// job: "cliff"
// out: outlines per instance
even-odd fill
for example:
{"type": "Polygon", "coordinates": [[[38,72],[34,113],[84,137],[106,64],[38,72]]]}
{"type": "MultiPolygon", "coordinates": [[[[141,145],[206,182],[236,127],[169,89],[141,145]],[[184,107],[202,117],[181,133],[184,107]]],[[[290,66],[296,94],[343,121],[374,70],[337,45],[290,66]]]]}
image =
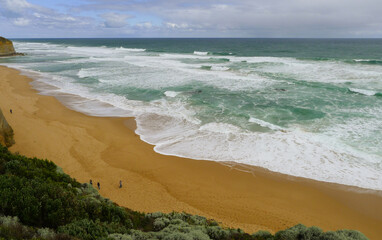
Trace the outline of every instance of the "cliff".
{"type": "Polygon", "coordinates": [[[9,56],[16,55],[16,54],[12,41],[8,40],[8,39],[1,37],[0,38],[0,56],[9,56]]]}
{"type": "Polygon", "coordinates": [[[0,108],[0,144],[4,145],[8,147],[14,144],[15,143],[13,137],[13,130],[6,120],[0,108]]]}

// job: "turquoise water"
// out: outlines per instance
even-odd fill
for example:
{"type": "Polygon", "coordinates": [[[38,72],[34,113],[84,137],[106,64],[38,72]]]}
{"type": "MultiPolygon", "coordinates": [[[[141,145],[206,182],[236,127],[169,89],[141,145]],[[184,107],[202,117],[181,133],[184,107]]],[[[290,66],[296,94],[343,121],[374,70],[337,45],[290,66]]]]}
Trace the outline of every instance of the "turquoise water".
{"type": "Polygon", "coordinates": [[[65,99],[68,106],[91,115],[102,116],[137,116],[138,127],[137,132],[144,141],[154,144],[156,151],[165,154],[218,161],[232,161],[249,164],[292,175],[374,189],[382,189],[382,40],[378,39],[19,39],[14,41],[17,51],[28,53],[23,57],[0,59],[0,63],[25,70],[25,74],[32,75],[36,79],[35,86],[45,94],[58,96],[63,93],[71,93],[82,98],[65,99]],[[48,84],[55,88],[48,88],[40,83],[48,84]]]}

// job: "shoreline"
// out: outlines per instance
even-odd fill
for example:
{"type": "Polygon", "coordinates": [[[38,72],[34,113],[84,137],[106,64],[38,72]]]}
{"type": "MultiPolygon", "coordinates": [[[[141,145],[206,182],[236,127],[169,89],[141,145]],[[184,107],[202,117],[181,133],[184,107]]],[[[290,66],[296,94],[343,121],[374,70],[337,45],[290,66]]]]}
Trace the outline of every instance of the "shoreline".
{"type": "Polygon", "coordinates": [[[128,127],[133,131],[139,135],[142,141],[152,146],[155,152],[161,155],[171,156],[196,160],[212,161],[220,164],[233,166],[231,165],[241,166],[240,168],[250,169],[254,168],[256,170],[250,170],[248,171],[264,170],[274,174],[279,174],[283,175],[287,178],[308,181],[316,181],[326,183],[352,191],[367,192],[374,192],[382,195],[382,189],[375,188],[375,186],[368,188],[368,187],[341,182],[325,180],[315,177],[311,177],[303,175],[297,175],[286,172],[279,171],[259,165],[252,165],[248,163],[238,162],[231,160],[220,161],[219,159],[212,159],[200,157],[195,158],[184,155],[178,155],[157,150],[158,145],[145,140],[145,135],[140,135],[137,131],[137,125],[139,124],[136,116],[128,110],[122,110],[115,107],[114,105],[97,100],[89,99],[76,94],[61,92],[61,89],[44,81],[40,81],[39,78],[44,76],[40,73],[29,69],[20,69],[14,68],[22,75],[32,79],[31,85],[32,89],[36,90],[39,94],[56,98],[62,105],[72,110],[92,117],[133,118],[133,121],[128,121],[128,127]],[[90,110],[86,109],[90,106],[99,107],[98,111],[90,110]],[[77,106],[79,102],[85,105],[85,108],[77,106]],[[108,113],[100,113],[105,109],[108,113]],[[56,93],[55,90],[59,90],[56,93]]]}
{"type": "Polygon", "coordinates": [[[359,230],[371,239],[375,239],[382,234],[382,197],[380,191],[369,190],[289,176],[250,166],[251,171],[247,172],[216,162],[183,158],[158,154],[153,150],[153,146],[141,141],[132,129],[135,123],[134,118],[102,117],[93,117],[68,109],[55,98],[50,96],[39,95],[30,85],[31,79],[19,74],[19,71],[0,66],[0,105],[9,123],[14,128],[16,144],[9,149],[13,152],[18,152],[30,157],[46,158],[54,162],[68,174],[82,182],[88,182],[90,178],[94,182],[101,181],[101,194],[122,206],[145,212],[161,211],[165,212],[176,211],[183,211],[214,219],[226,226],[241,228],[250,233],[261,229],[273,232],[301,223],[308,226],[315,225],[325,230],[350,229],[359,230]],[[124,184],[123,190],[118,188],[120,178],[124,184]],[[11,107],[14,114],[8,113],[11,107]]]}

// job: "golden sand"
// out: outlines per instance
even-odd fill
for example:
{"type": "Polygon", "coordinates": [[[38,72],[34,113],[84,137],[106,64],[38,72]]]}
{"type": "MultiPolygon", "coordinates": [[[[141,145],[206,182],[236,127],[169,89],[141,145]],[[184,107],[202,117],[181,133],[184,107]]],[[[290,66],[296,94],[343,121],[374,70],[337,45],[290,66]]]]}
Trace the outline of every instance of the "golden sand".
{"type": "Polygon", "coordinates": [[[359,230],[371,239],[382,239],[382,199],[381,192],[371,191],[287,176],[255,167],[232,165],[223,165],[215,162],[186,159],[177,157],[160,155],[153,150],[153,146],[145,143],[133,131],[135,124],[134,119],[122,118],[91,117],[66,108],[55,97],[38,95],[30,86],[31,79],[22,75],[16,70],[0,66],[0,107],[9,123],[14,128],[16,144],[10,150],[31,157],[46,158],[56,163],[67,173],[81,182],[88,182],[91,178],[94,183],[101,182],[101,194],[122,206],[138,211],[149,212],[160,211],[164,212],[183,211],[215,219],[226,226],[240,228],[250,233],[262,229],[274,232],[301,223],[308,226],[320,226],[323,230],[354,229],[359,230]],[[119,189],[119,180],[123,181],[123,188],[119,189]],[[13,115],[8,112],[12,107],[13,115]]]}

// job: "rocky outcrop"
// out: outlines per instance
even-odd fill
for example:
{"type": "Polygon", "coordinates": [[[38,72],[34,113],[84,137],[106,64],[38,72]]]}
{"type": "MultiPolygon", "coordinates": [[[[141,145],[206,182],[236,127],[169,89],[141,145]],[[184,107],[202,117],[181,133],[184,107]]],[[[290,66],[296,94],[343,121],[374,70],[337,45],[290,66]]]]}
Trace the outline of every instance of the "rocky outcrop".
{"type": "Polygon", "coordinates": [[[1,37],[0,38],[0,56],[9,56],[16,55],[16,54],[12,41],[8,40],[8,39],[1,37]]]}
{"type": "Polygon", "coordinates": [[[2,144],[4,146],[9,147],[15,143],[13,136],[14,135],[13,130],[6,120],[0,108],[0,144],[2,144]]]}

